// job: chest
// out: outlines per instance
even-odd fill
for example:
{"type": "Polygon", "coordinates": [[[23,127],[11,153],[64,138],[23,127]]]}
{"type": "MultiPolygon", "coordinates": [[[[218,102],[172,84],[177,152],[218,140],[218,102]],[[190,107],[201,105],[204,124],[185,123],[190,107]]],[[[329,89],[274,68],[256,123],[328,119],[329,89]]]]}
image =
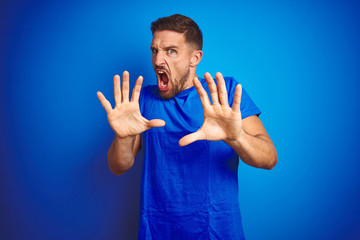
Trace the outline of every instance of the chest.
{"type": "Polygon", "coordinates": [[[146,101],[142,108],[142,116],[149,120],[154,119],[161,119],[165,121],[165,126],[162,128],[153,129],[156,131],[165,132],[195,132],[200,128],[204,121],[203,110],[200,99],[198,95],[193,94],[180,98],[176,98],[165,101],[160,99],[150,99],[146,101]]]}

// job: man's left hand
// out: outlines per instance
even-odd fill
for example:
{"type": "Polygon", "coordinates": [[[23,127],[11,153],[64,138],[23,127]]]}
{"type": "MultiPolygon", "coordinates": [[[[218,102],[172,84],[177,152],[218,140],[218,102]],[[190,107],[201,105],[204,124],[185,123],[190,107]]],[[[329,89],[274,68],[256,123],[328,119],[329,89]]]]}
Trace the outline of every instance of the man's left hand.
{"type": "Polygon", "coordinates": [[[228,143],[239,139],[241,134],[243,134],[242,121],[240,107],[242,88],[240,84],[237,85],[235,91],[232,108],[230,108],[224,79],[221,73],[216,73],[215,77],[218,86],[217,87],[212,77],[208,72],[204,76],[209,88],[212,101],[212,105],[209,99],[207,92],[205,91],[197,77],[194,78],[194,85],[200,97],[203,108],[204,118],[204,122],[200,129],[197,132],[189,134],[180,139],[179,144],[180,146],[184,146],[198,140],[203,140],[216,141],[223,140],[228,143]]]}

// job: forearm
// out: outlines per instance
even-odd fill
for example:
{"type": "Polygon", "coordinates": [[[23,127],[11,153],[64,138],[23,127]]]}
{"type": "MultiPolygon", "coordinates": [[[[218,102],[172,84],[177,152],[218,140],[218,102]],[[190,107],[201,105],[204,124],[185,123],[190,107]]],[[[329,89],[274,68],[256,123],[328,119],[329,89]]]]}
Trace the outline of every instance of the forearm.
{"type": "Polygon", "coordinates": [[[130,169],[133,165],[135,156],[134,155],[133,148],[136,136],[132,136],[125,138],[120,138],[115,135],[115,137],[109,149],[108,154],[108,165],[110,169],[114,174],[119,175],[123,174],[125,172],[130,169]]]}
{"type": "Polygon", "coordinates": [[[239,138],[234,141],[224,141],[227,143],[234,149],[239,156],[243,162],[251,166],[259,168],[268,169],[268,170],[273,169],[277,162],[277,155],[276,150],[271,140],[264,136],[260,134],[256,136],[252,136],[244,131],[242,131],[239,138]]]}

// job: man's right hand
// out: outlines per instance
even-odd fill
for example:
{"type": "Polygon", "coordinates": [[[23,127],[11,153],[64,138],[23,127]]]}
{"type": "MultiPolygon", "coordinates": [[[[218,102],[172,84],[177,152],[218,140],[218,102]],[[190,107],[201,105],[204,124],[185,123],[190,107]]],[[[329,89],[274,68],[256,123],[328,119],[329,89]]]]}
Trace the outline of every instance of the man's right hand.
{"type": "Polygon", "coordinates": [[[114,75],[114,88],[115,106],[113,110],[110,103],[104,96],[101,92],[97,92],[97,95],[100,101],[107,113],[108,120],[111,127],[115,133],[117,137],[122,139],[129,137],[134,137],[139,134],[153,127],[161,127],[165,125],[165,121],[158,119],[148,120],[141,115],[138,101],[139,101],[140,92],[143,79],[142,76],[138,77],[138,78],[134,87],[131,100],[129,102],[129,74],[126,70],[123,73],[123,77],[122,92],[120,85],[120,79],[119,75],[114,75]]]}

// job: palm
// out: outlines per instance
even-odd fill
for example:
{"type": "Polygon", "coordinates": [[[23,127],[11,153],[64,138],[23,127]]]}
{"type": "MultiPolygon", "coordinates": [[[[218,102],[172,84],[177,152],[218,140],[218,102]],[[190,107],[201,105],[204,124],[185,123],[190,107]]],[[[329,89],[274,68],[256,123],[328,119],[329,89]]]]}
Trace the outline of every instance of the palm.
{"type": "Polygon", "coordinates": [[[237,113],[232,111],[231,107],[223,107],[216,105],[217,106],[212,106],[204,111],[204,122],[202,126],[199,130],[204,136],[204,139],[212,141],[224,140],[229,139],[229,140],[233,139],[233,140],[237,139],[242,127],[241,113],[237,113]]]}
{"type": "Polygon", "coordinates": [[[139,97],[142,83],[142,77],[138,78],[134,87],[131,101],[129,101],[129,76],[127,72],[124,72],[123,77],[123,90],[121,95],[120,80],[118,74],[114,78],[114,89],[115,105],[114,109],[111,108],[111,104],[105,98],[102,93],[98,92],[98,96],[100,101],[105,109],[107,113],[109,123],[111,127],[118,137],[125,138],[123,137],[133,136],[137,135],[153,127],[157,127],[164,126],[164,121],[159,119],[155,119],[150,121],[146,119],[141,115],[138,102],[139,97]]]}
{"type": "Polygon", "coordinates": [[[148,129],[147,126],[147,120],[141,116],[138,103],[132,103],[130,102],[114,108],[108,115],[108,120],[111,127],[120,137],[137,135],[144,131],[148,129]]]}
{"type": "Polygon", "coordinates": [[[207,94],[198,80],[193,81],[198,92],[203,106],[204,118],[204,122],[200,129],[196,132],[188,135],[182,138],[179,143],[182,146],[186,145],[198,140],[202,140],[219,141],[219,140],[230,141],[238,139],[242,130],[242,121],[240,109],[241,89],[240,83],[236,88],[233,105],[231,109],[228,103],[224,79],[221,74],[217,74],[216,77],[218,84],[218,89],[209,73],[205,74],[205,78],[209,87],[211,96],[213,101],[212,105],[207,94]]]}

